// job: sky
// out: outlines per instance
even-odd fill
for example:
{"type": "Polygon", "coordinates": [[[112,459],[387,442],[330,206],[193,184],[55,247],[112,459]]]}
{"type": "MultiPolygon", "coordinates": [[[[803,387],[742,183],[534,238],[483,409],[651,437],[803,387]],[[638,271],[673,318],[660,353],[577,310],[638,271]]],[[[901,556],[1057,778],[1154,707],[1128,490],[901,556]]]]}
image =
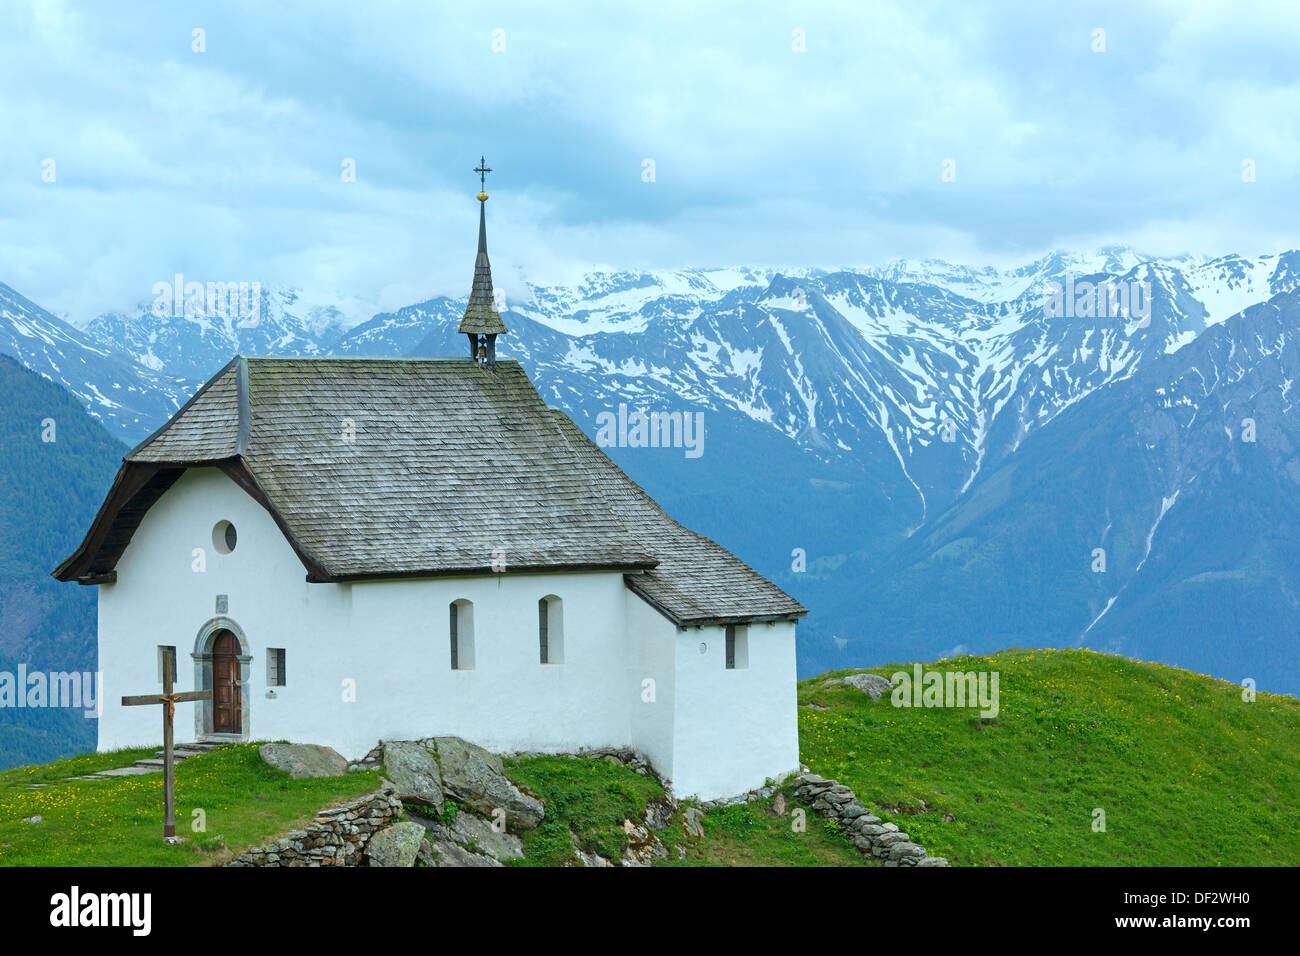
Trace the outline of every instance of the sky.
{"type": "Polygon", "coordinates": [[[833,268],[932,257],[980,265],[1022,262],[1051,249],[1126,244],[1155,255],[1273,253],[1300,246],[1300,3],[1073,3],[884,2],[815,3],[383,2],[86,3],[5,0],[0,14],[0,281],[75,323],[152,299],[152,286],[181,272],[189,281],[254,281],[343,294],[386,309],[469,289],[477,230],[477,159],[488,157],[489,243],[497,282],[574,283],[587,271],[722,267],[833,268]]]}

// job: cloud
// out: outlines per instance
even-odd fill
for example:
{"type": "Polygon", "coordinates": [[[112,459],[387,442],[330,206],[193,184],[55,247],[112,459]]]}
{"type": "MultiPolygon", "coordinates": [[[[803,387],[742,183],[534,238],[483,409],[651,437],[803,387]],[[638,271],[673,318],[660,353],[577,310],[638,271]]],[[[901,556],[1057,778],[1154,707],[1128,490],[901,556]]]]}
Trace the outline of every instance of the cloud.
{"type": "Polygon", "coordinates": [[[392,307],[430,294],[463,294],[472,262],[476,156],[488,155],[492,252],[502,274],[551,281],[597,265],[619,269],[724,265],[829,266],[931,256],[978,260],[1085,243],[1126,242],[1162,252],[1260,252],[1295,244],[1300,91],[1290,64],[1300,36],[1300,17],[1284,4],[1091,4],[1058,11],[1034,4],[981,8],[937,2],[772,7],[738,3],[592,6],[586,3],[464,5],[240,3],[208,7],[145,2],[120,10],[42,2],[0,7],[0,129],[0,279],[77,321],[148,298],[153,283],[174,274],[338,289],[392,307]],[[40,181],[46,158],[56,160],[57,182],[40,181]],[[1246,158],[1257,163],[1257,182],[1241,181],[1246,158]],[[345,159],[356,161],[357,182],[341,180],[345,159]],[[943,161],[955,162],[956,182],[941,180],[943,161]],[[204,30],[205,53],[191,50],[195,29],[204,30]],[[655,182],[641,179],[645,159],[655,162],[655,182]],[[1098,28],[1105,30],[1106,52],[1092,52],[1098,28]]]}

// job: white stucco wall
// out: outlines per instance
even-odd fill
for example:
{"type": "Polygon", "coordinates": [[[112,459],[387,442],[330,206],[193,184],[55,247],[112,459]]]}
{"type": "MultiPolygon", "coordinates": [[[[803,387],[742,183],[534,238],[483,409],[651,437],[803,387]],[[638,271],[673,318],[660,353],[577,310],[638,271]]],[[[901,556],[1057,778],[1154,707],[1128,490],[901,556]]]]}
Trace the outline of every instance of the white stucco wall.
{"type": "Polygon", "coordinates": [[[675,717],[675,672],[676,626],[634,593],[625,588],[625,621],[630,638],[627,662],[627,686],[631,707],[631,743],[664,777],[672,778],[673,736],[675,717]]]}
{"type": "MultiPolygon", "coordinates": [[[[249,719],[243,730],[249,739],[282,739],[325,744],[354,759],[381,740],[457,734],[491,749],[561,751],[600,746],[634,746],[682,792],[707,798],[738,792],[796,766],[793,624],[752,627],[748,670],[724,671],[720,628],[682,632],[625,588],[621,573],[509,575],[308,585],[302,565],[267,512],[216,468],[189,470],[147,513],[118,566],[117,582],[99,586],[99,651],[104,683],[99,749],[158,744],[162,735],[160,707],[120,707],[120,696],[158,690],[157,645],[177,646],[179,690],[196,689],[195,636],[214,618],[217,595],[228,595],[227,617],[244,634],[251,659],[243,691],[249,719]],[[474,602],[474,669],[450,670],[448,604],[461,598],[474,602]],[[563,663],[543,665],[539,662],[537,600],[552,593],[563,599],[563,663]],[[267,697],[267,647],[285,647],[287,684],[267,697]],[[224,519],[234,523],[239,537],[234,554],[220,555],[211,544],[212,526],[224,519]],[[193,571],[194,548],[205,550],[206,571],[193,571]],[[644,679],[655,679],[655,702],[644,701],[644,679]],[[711,652],[702,658],[695,648],[706,639],[711,652]]],[[[181,704],[176,713],[177,741],[194,739],[196,704],[181,704]]]]}
{"type": "Polygon", "coordinates": [[[702,800],[730,795],[761,786],[767,778],[777,779],[799,768],[796,686],[795,624],[786,622],[752,625],[748,629],[748,666],[729,671],[725,666],[725,630],[721,627],[689,628],[676,634],[675,715],[672,782],[678,796],[698,795],[702,800]]]}

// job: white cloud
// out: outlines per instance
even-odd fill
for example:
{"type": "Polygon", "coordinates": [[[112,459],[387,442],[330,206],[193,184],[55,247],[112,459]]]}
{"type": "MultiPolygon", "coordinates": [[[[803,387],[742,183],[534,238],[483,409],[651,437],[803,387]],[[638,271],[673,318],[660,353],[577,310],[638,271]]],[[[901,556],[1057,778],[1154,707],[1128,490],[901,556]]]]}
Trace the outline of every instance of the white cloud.
{"type": "Polygon", "coordinates": [[[597,264],[623,269],[722,265],[829,266],[911,257],[996,258],[1082,242],[1127,242],[1149,249],[1257,252],[1292,246],[1300,159],[1300,87],[1289,64],[1300,37],[1300,17],[1286,5],[1095,5],[1084,10],[980,9],[946,3],[836,4],[780,10],[740,3],[594,7],[587,3],[463,5],[241,3],[216,9],[147,2],[122,11],[49,2],[0,8],[0,185],[0,279],[47,306],[81,319],[147,298],[152,282],[178,272],[344,290],[393,307],[435,293],[462,294],[472,264],[474,159],[488,154],[492,252],[501,274],[551,281],[597,264]],[[1247,155],[1258,161],[1258,182],[1242,184],[1239,163],[1247,155]],[[1107,53],[1090,52],[1091,29],[1107,28],[1107,53]],[[56,158],[58,183],[39,181],[43,158],[56,158]],[[207,30],[207,53],[189,49],[194,27],[207,30]],[[358,182],[341,182],[342,159],[356,159],[358,182]],[[957,182],[939,179],[943,159],[956,159],[957,182]],[[656,161],[657,182],[640,181],[645,157],[656,161]],[[791,51],[793,29],[805,30],[807,53],[791,51]],[[492,53],[493,29],[505,30],[506,53],[492,53]]]}

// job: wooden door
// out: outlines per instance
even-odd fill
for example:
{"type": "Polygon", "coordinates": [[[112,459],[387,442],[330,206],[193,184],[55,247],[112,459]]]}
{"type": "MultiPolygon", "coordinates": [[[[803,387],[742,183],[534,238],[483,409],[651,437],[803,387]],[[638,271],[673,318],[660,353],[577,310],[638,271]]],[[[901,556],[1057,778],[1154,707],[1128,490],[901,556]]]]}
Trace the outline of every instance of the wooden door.
{"type": "Polygon", "coordinates": [[[237,639],[230,631],[221,631],[214,642],[212,666],[213,686],[213,732],[237,734],[241,732],[241,714],[242,708],[239,653],[240,647],[237,639]]]}

